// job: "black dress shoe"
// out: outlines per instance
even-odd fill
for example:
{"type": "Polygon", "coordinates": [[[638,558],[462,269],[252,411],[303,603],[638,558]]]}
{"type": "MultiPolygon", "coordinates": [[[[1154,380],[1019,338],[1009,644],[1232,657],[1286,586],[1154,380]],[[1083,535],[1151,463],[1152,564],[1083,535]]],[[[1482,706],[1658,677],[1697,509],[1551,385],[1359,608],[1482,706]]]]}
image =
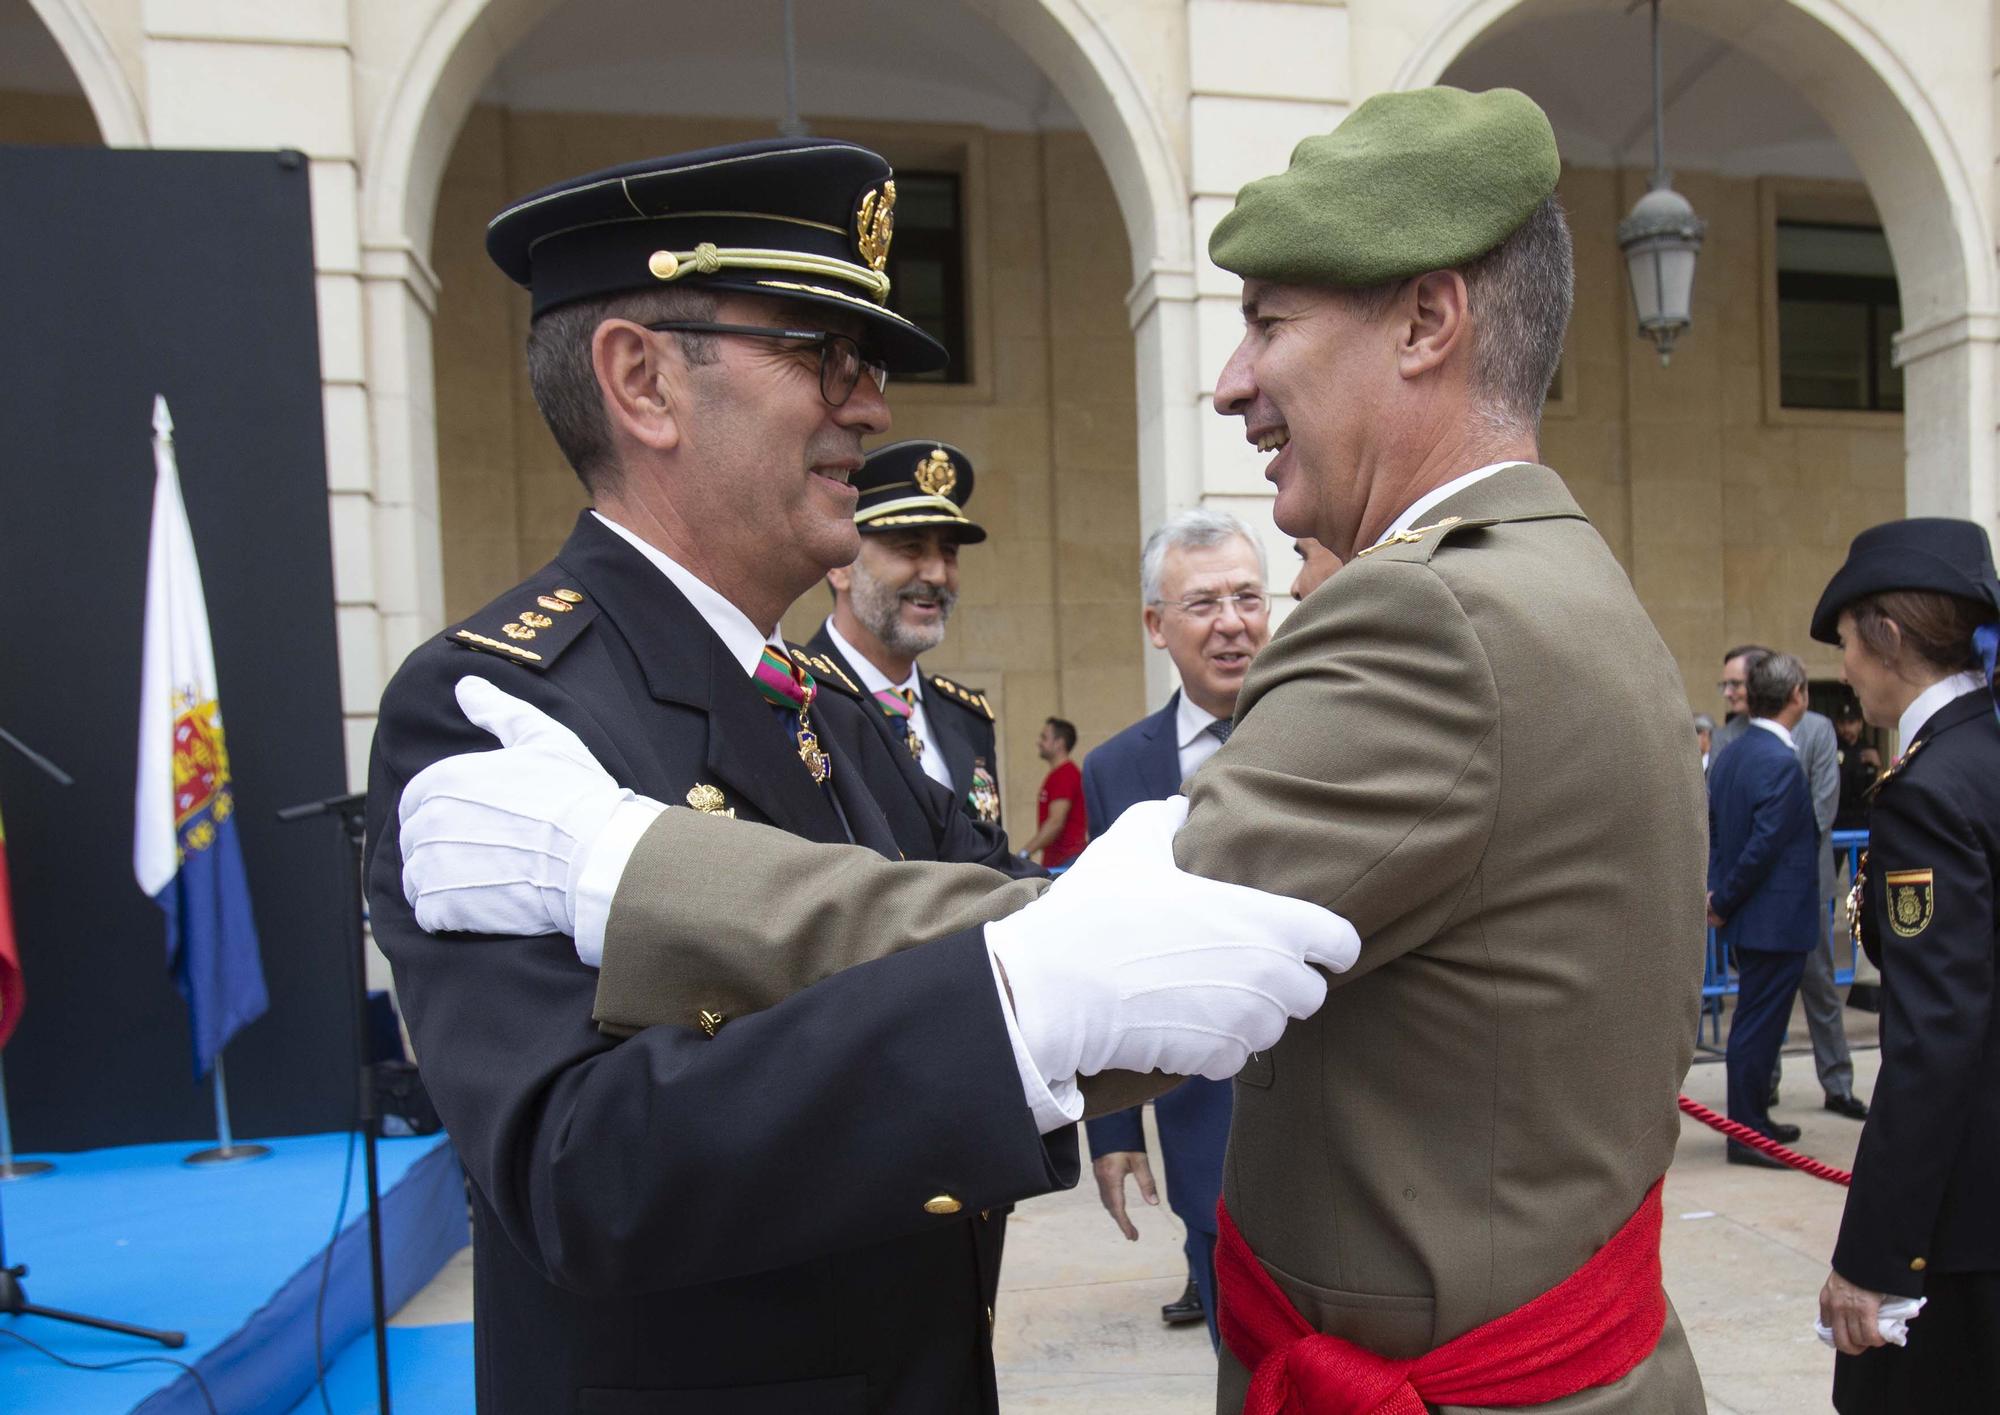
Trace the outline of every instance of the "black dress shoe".
{"type": "Polygon", "coordinates": [[[1865,1120],[1868,1114],[1868,1106],[1850,1094],[1842,1095],[1827,1094],[1824,1101],[1824,1109],[1850,1119],[1858,1121],[1865,1120]]]}
{"type": "Polygon", "coordinates": [[[1802,1133],[1800,1127],[1796,1125],[1776,1122],[1772,1122],[1761,1132],[1771,1139],[1781,1144],[1789,1145],[1797,1141],[1802,1133]]]}
{"type": "Polygon", "coordinates": [[[1761,1152],[1734,1142],[1729,1142],[1727,1149],[1726,1162],[1732,1165],[1743,1165],[1781,1170],[1790,1168],[1782,1162],[1761,1152]]]}
{"type": "Polygon", "coordinates": [[[1196,1284],[1190,1279],[1181,1297],[1161,1307],[1161,1317],[1164,1324],[1172,1326],[1203,1322],[1205,1318],[1196,1284]]]}

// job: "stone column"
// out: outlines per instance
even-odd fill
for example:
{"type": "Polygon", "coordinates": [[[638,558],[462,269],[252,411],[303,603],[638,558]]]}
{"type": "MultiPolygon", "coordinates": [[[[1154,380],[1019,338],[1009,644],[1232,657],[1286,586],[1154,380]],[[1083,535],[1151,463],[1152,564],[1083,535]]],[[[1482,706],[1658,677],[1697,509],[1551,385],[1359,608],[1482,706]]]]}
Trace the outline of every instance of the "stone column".
{"type": "Polygon", "coordinates": [[[347,3],[342,0],[288,0],[282,4],[249,4],[224,0],[144,0],[142,11],[146,122],[151,143],[159,148],[298,149],[309,162],[330,519],[342,697],[350,784],[360,786],[366,775],[367,733],[383,683],[383,652],[376,619],[379,564],[372,512],[373,473],[366,386],[367,357],[358,220],[355,128],[347,3]]]}

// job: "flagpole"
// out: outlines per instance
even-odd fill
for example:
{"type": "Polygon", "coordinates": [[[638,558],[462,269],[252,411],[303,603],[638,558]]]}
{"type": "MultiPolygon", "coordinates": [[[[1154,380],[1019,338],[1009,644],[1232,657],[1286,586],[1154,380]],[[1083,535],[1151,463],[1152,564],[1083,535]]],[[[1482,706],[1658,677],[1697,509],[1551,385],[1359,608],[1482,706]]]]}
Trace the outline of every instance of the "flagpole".
{"type": "Polygon", "coordinates": [[[213,1091],[219,1144],[186,1157],[183,1164],[203,1166],[250,1161],[268,1156],[271,1152],[268,1146],[254,1143],[238,1145],[234,1140],[229,1117],[223,1059],[218,1052],[212,1070],[213,1091]]]}
{"type": "Polygon", "coordinates": [[[0,1182],[34,1177],[55,1170],[55,1165],[51,1162],[35,1160],[17,1162],[15,1158],[4,1077],[4,1066],[0,1064],[0,1182]]]}

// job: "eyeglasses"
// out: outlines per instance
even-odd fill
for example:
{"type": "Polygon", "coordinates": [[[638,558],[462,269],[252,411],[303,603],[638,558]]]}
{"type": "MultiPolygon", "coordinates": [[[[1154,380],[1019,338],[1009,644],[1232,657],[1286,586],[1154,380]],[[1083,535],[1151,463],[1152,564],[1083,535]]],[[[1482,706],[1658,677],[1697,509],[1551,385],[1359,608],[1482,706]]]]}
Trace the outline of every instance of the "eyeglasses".
{"type": "Polygon", "coordinates": [[[1745,679],[1724,679],[1717,682],[1715,686],[1719,692],[1727,693],[1733,691],[1739,691],[1748,687],[1745,679]]]}
{"type": "Polygon", "coordinates": [[[821,397],[830,407],[842,407],[854,391],[864,370],[879,391],[885,391],[888,374],[884,365],[865,359],[855,338],[824,330],[806,330],[697,321],[667,321],[643,326],[655,332],[677,332],[719,334],[779,339],[815,346],[819,352],[819,380],[821,397]]]}
{"type": "Polygon", "coordinates": [[[1221,596],[1195,596],[1180,600],[1152,600],[1154,607],[1177,609],[1196,622],[1208,622],[1219,616],[1225,605],[1234,605],[1238,614],[1245,618],[1261,616],[1268,610],[1268,597],[1262,591],[1245,591],[1221,596]]]}

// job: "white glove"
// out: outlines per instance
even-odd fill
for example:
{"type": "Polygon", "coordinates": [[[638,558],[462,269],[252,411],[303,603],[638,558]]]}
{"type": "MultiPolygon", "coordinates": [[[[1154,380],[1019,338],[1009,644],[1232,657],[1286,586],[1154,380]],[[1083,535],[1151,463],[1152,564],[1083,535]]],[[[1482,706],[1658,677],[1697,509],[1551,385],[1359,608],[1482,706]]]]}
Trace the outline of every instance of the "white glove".
{"type": "MultiPolygon", "coordinates": [[[[1908,1326],[1920,1313],[1928,1298],[1916,1298],[1898,1297],[1883,1301],[1878,1308],[1877,1329],[1887,1344],[1901,1347],[1907,1344],[1908,1326]]],[[[1815,1317],[1813,1326],[1818,1340],[1829,1347],[1836,1345],[1833,1329],[1815,1317]]]]}
{"type": "Polygon", "coordinates": [[[420,927],[430,932],[467,932],[518,935],[577,934],[576,890],[591,848],[623,802],[644,800],[618,785],[570,729],[484,679],[467,675],[456,684],[455,697],[469,720],[499,739],[501,749],[446,757],[421,770],[405,787],[399,806],[404,891],[420,927]]]}
{"type": "Polygon", "coordinates": [[[1042,1077],[1052,1085],[1109,1069],[1229,1078],[1241,1069],[1251,1053],[1275,1044],[1289,1019],[1311,1015],[1324,1001],[1326,981],[1310,964],[1343,972],[1359,954],[1359,935],[1345,919],[1315,905],[1185,873],[1173,863],[1172,840],[1187,813],[1186,798],[1136,804],[1034,903],[985,927],[987,946],[1005,973],[1021,1038],[1042,1077]]]}

